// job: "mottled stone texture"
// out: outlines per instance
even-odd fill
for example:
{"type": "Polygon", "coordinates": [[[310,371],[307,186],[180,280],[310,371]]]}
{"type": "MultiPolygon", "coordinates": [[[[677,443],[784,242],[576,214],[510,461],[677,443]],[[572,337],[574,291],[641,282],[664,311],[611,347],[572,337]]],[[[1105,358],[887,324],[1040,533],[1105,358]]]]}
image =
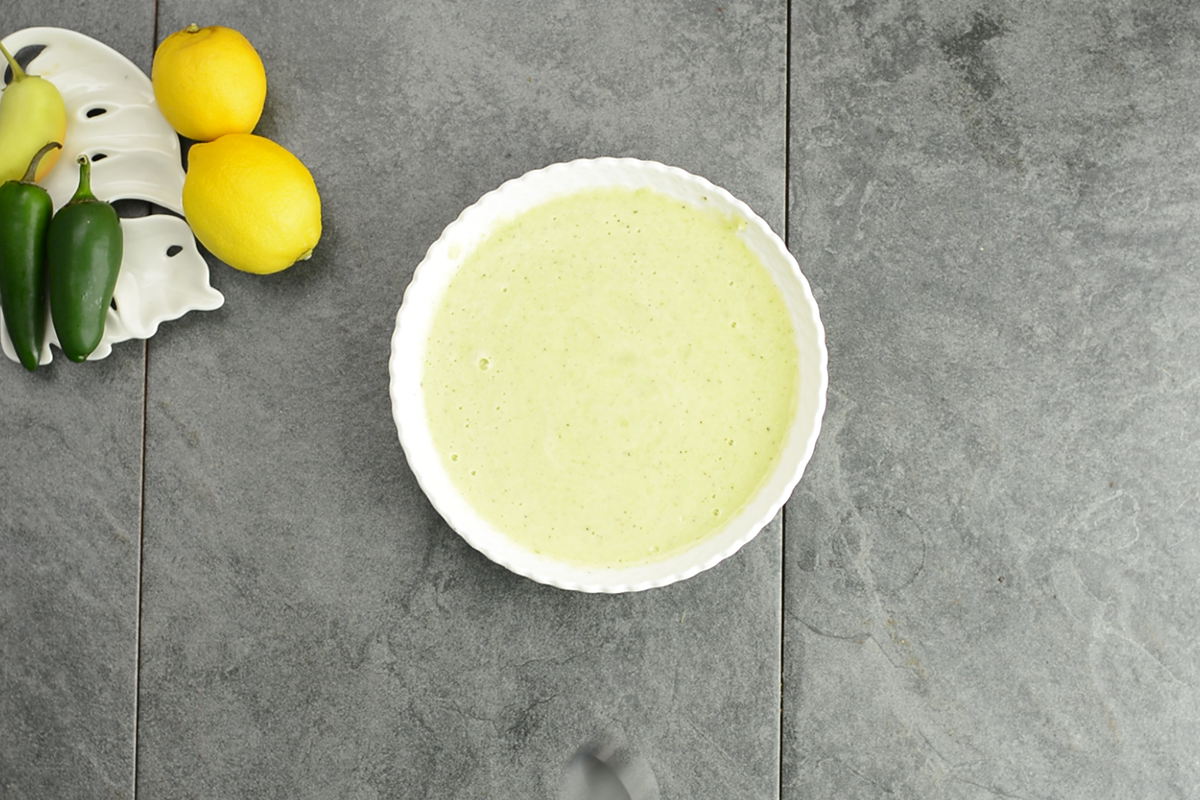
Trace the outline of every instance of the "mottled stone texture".
{"type": "Polygon", "coordinates": [[[1185,798],[1200,795],[1200,649],[1197,645],[1200,484],[1200,272],[1200,106],[1200,7],[1166,2],[856,3],[793,3],[791,20],[790,241],[817,290],[830,340],[830,409],[813,464],[786,514],[783,798],[1185,798]]]}
{"type": "Polygon", "coordinates": [[[663,798],[1192,798],[1200,795],[1200,541],[1200,270],[1200,6],[1177,2],[745,2],[278,2],[107,0],[91,4],[47,1],[5,7],[2,32],[40,24],[83,29],[149,68],[155,40],[191,22],[237,27],[260,49],[268,72],[268,101],[259,129],[308,163],[324,198],[324,237],[312,260],[274,277],[250,277],[211,261],[225,307],[166,324],[147,346],[128,342],[99,364],[56,363],[34,375],[0,364],[0,798],[553,798],[574,748],[600,735],[628,744],[654,769],[663,798]],[[506,179],[559,160],[602,155],[651,157],[699,173],[732,190],[788,237],[820,301],[830,347],[830,406],[815,457],[785,513],[736,557],[681,585],[618,598],[572,594],[533,584],[489,563],[450,532],[420,493],[397,442],[387,394],[389,339],[403,290],[423,252],[460,210],[506,179]]]}
{"type": "MultiPolygon", "coordinates": [[[[32,374],[0,355],[0,797],[9,800],[56,798],[129,798],[133,795],[144,349],[137,341],[118,345],[104,362],[72,364],[55,351],[56,361],[32,374]]],[[[36,3],[5,3],[0,18],[0,37],[27,27],[69,27],[105,41],[148,70],[153,49],[153,7],[143,2],[76,3],[47,0],[36,3]]]]}

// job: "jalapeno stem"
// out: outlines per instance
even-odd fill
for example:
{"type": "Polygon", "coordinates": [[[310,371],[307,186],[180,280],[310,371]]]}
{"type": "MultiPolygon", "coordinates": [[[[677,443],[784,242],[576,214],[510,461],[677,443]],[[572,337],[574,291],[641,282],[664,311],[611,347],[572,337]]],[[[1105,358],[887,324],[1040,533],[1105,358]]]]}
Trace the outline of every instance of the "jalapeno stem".
{"type": "Polygon", "coordinates": [[[0,42],[0,52],[8,62],[14,75],[13,82],[24,80],[26,76],[25,72],[3,45],[0,42]]]}
{"type": "Polygon", "coordinates": [[[82,154],[76,159],[80,167],[80,175],[78,187],[68,204],[74,204],[96,200],[90,189],[90,161],[86,154],[82,154]]]}
{"type": "Polygon", "coordinates": [[[33,156],[25,174],[21,180],[22,183],[31,184],[36,183],[36,169],[43,156],[53,149],[59,149],[63,146],[57,142],[49,142],[44,146],[33,156]]]}

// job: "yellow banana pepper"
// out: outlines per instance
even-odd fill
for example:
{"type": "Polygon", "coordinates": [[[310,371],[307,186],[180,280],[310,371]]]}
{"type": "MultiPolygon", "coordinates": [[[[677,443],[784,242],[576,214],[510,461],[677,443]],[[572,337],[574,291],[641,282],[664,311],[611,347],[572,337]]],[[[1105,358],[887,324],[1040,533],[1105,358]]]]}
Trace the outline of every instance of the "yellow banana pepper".
{"type": "MultiPolygon", "coordinates": [[[[0,183],[21,179],[34,154],[50,142],[64,142],[66,115],[62,96],[52,83],[40,77],[27,74],[0,43],[0,51],[11,67],[14,79],[0,94],[0,183]]],[[[40,181],[51,169],[58,156],[58,150],[53,150],[43,157],[35,175],[35,181],[40,181]]]]}

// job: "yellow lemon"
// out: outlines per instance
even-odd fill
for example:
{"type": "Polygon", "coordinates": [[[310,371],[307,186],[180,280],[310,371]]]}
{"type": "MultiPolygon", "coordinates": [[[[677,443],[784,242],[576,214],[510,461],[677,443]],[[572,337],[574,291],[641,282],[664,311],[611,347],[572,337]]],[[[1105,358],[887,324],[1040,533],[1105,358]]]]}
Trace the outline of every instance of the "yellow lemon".
{"type": "Polygon", "coordinates": [[[167,121],[182,136],[199,141],[210,141],[229,133],[251,133],[261,116],[266,92],[266,78],[262,62],[252,45],[240,32],[220,26],[200,27],[194,24],[169,36],[158,46],[153,59],[151,77],[156,102],[167,121]]]}
{"type": "Polygon", "coordinates": [[[320,197],[309,170],[293,155],[281,146],[265,138],[250,134],[229,134],[209,143],[193,144],[188,154],[188,165],[182,196],[185,217],[197,239],[220,260],[239,270],[260,274],[274,273],[310,256],[321,235],[320,197]]]}

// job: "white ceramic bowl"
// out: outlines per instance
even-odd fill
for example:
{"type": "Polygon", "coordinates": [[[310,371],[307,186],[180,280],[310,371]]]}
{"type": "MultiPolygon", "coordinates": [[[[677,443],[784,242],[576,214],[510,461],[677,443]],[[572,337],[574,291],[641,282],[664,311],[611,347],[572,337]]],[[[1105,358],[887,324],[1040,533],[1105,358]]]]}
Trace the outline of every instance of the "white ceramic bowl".
{"type": "Polygon", "coordinates": [[[738,551],[772,519],[791,494],[813,452],[825,406],[828,377],[824,331],[810,287],[782,241],[747,205],[703,178],[658,163],[629,159],[602,158],[555,164],[508,181],[463,211],[426,253],[404,295],[391,345],[390,388],[394,419],[408,463],[433,506],[466,541],[494,562],[533,580],[570,590],[612,593],[643,590],[683,580],[709,568],[738,551]],[[746,221],[740,235],[772,276],[790,312],[799,353],[799,398],[784,448],[771,474],[750,501],[714,534],[661,561],[616,568],[583,567],[558,562],[530,552],[493,528],[464,500],[451,481],[430,434],[421,386],[426,342],[436,310],[455,271],[495,226],[549,200],[585,189],[609,186],[647,188],[698,206],[702,204],[746,221]]]}

